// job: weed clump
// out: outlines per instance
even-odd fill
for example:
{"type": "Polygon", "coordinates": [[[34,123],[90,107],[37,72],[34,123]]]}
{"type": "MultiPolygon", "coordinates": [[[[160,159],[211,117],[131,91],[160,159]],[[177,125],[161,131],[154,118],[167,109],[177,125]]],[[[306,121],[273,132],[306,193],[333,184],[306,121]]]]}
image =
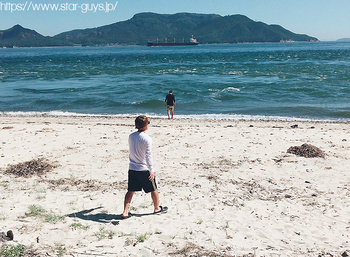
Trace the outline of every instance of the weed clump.
{"type": "Polygon", "coordinates": [[[25,251],[25,250],[24,246],[20,245],[21,244],[15,245],[5,245],[5,244],[1,246],[0,251],[0,256],[11,257],[19,257],[23,255],[25,251]]]}
{"type": "Polygon", "coordinates": [[[28,210],[25,214],[26,217],[35,217],[43,219],[45,222],[52,223],[56,223],[65,219],[65,216],[56,215],[56,214],[49,212],[48,212],[43,208],[40,206],[36,205],[32,205],[30,206],[29,206],[28,210]]]}
{"type": "Polygon", "coordinates": [[[13,165],[8,165],[7,169],[5,171],[6,174],[10,174],[14,175],[18,177],[30,177],[34,175],[40,176],[50,171],[57,166],[50,163],[46,160],[44,158],[40,158],[38,159],[34,159],[30,161],[25,162],[13,165]]]}
{"type": "Polygon", "coordinates": [[[95,236],[100,240],[105,239],[103,238],[113,239],[113,237],[115,234],[115,232],[111,230],[106,230],[105,228],[101,227],[99,230],[99,232],[94,233],[94,237],[95,236]]]}
{"type": "Polygon", "coordinates": [[[317,147],[310,144],[304,144],[300,146],[294,146],[290,147],[287,151],[287,153],[291,153],[296,155],[308,158],[320,157],[323,158],[325,157],[325,153],[317,147]]]}

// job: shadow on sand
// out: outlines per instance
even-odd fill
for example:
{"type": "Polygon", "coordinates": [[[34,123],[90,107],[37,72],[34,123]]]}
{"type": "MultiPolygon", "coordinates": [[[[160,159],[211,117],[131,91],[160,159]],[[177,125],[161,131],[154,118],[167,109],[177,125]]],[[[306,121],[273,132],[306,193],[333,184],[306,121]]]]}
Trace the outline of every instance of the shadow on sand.
{"type": "MultiPolygon", "coordinates": [[[[121,214],[117,215],[113,214],[99,213],[92,214],[90,213],[99,209],[104,208],[102,207],[98,207],[90,209],[65,215],[68,217],[74,218],[78,218],[83,220],[87,220],[96,222],[105,223],[110,223],[114,225],[119,225],[119,221],[121,220],[125,220],[125,218],[123,218],[121,214]]],[[[161,212],[157,213],[149,212],[151,213],[137,214],[129,213],[129,217],[141,217],[145,216],[161,214],[161,212]]]]}
{"type": "Polygon", "coordinates": [[[98,207],[90,209],[65,215],[68,217],[74,218],[78,218],[83,220],[87,220],[96,222],[105,223],[112,223],[113,225],[117,225],[119,224],[119,220],[123,220],[121,214],[119,215],[112,214],[100,213],[91,214],[91,212],[95,211],[104,207],[98,207]]]}

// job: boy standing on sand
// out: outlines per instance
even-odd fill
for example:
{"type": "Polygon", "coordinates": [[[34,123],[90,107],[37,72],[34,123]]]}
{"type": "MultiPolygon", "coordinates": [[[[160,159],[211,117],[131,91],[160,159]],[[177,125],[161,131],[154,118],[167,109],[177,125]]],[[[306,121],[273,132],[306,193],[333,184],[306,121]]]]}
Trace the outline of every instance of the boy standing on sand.
{"type": "Polygon", "coordinates": [[[176,105],[175,100],[175,95],[174,97],[173,92],[174,91],[170,90],[165,99],[165,104],[167,107],[168,120],[169,118],[170,120],[170,112],[171,114],[171,119],[173,119],[174,113],[174,106],[176,105]]]}
{"type": "Polygon", "coordinates": [[[139,130],[129,135],[129,156],[128,187],[128,191],[125,196],[124,205],[124,210],[122,214],[123,219],[130,217],[128,210],[129,210],[130,204],[135,191],[140,191],[143,189],[147,193],[151,192],[151,196],[154,204],[154,213],[167,212],[167,207],[159,206],[159,195],[156,183],[154,167],[153,167],[152,144],[152,138],[145,133],[150,123],[147,117],[142,115],[135,118],[135,127],[139,130]]]}

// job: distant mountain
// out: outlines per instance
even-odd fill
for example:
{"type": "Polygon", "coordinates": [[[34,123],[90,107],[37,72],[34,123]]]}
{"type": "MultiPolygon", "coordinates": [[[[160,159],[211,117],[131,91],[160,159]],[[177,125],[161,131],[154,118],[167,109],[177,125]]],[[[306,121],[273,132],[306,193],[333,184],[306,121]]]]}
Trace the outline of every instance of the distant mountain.
{"type": "Polygon", "coordinates": [[[135,15],[129,20],[101,27],[90,29],[69,31],[55,36],[56,39],[65,40],[70,43],[86,45],[105,44],[115,43],[116,44],[131,44],[144,45],[149,41],[155,42],[157,39],[164,42],[166,37],[168,42],[176,42],[188,41],[193,34],[199,42],[203,44],[220,43],[264,42],[297,41],[318,41],[316,38],[305,35],[296,34],[277,25],[268,25],[262,22],[256,22],[243,15],[222,16],[214,14],[202,14],[180,13],[171,15],[151,13],[140,13],[135,15]]]}
{"type": "Polygon", "coordinates": [[[8,30],[0,31],[0,47],[3,46],[9,47],[14,46],[47,46],[80,45],[87,46],[120,44],[125,45],[145,45],[149,41],[156,42],[157,40],[165,42],[166,38],[168,42],[188,42],[192,34],[202,44],[225,43],[277,42],[284,41],[318,41],[317,38],[306,35],[296,34],[278,25],[268,25],[262,22],[256,22],[243,15],[238,15],[222,16],[214,14],[204,14],[182,13],[173,14],[139,13],[128,20],[96,28],[76,30],[61,33],[53,37],[45,37],[41,35],[33,30],[26,29],[18,25],[8,30]]]}
{"type": "Polygon", "coordinates": [[[19,25],[15,25],[15,26],[7,30],[0,31],[0,47],[34,47],[53,46],[57,46],[70,45],[70,42],[63,42],[59,40],[55,39],[51,37],[46,37],[40,34],[33,30],[27,29],[19,25]]]}
{"type": "Polygon", "coordinates": [[[344,38],[336,40],[338,42],[350,42],[350,38],[344,38]]]}

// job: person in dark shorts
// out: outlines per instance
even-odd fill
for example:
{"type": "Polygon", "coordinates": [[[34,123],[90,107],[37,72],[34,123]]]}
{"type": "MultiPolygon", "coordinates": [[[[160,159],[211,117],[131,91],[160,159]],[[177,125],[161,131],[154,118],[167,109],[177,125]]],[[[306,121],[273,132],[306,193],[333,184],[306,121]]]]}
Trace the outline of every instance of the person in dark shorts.
{"type": "Polygon", "coordinates": [[[130,203],[135,192],[144,190],[147,193],[151,193],[154,206],[154,213],[164,212],[168,209],[165,207],[159,206],[159,195],[156,183],[155,171],[154,171],[152,151],[152,138],[145,133],[150,123],[146,116],[140,115],[135,120],[135,127],[139,130],[129,135],[129,157],[128,186],[128,190],[125,196],[124,203],[124,210],[122,214],[122,218],[126,218],[130,217],[129,212],[130,203]]]}
{"type": "Polygon", "coordinates": [[[171,119],[173,119],[174,113],[174,108],[176,104],[175,101],[175,95],[174,97],[173,92],[174,91],[170,90],[165,99],[165,106],[167,106],[167,109],[168,119],[170,119],[170,113],[171,115],[171,119]]]}

